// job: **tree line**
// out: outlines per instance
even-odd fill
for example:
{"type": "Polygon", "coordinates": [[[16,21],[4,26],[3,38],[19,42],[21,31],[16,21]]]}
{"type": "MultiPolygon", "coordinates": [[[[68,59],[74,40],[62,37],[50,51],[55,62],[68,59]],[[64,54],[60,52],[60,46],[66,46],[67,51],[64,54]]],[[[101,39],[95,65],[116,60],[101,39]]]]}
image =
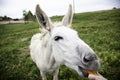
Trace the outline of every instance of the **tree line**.
{"type": "MultiPolygon", "coordinates": [[[[25,24],[29,22],[30,21],[35,21],[36,19],[35,14],[34,16],[30,10],[29,11],[23,10],[23,18],[22,18],[25,22],[25,24]]],[[[5,15],[6,16],[0,16],[0,21],[11,21],[11,20],[15,21],[19,21],[20,19],[17,18],[13,19],[12,18],[5,15]]]]}
{"type": "Polygon", "coordinates": [[[34,16],[30,10],[28,12],[25,10],[23,10],[23,18],[25,22],[25,24],[29,22],[30,21],[35,21],[36,20],[35,15],[34,16]]]}

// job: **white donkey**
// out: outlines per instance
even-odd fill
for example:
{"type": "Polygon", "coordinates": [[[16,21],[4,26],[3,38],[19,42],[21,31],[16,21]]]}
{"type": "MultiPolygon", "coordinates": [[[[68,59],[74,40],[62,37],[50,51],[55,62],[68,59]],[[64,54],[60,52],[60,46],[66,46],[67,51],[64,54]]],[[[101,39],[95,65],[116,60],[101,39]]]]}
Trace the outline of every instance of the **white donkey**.
{"type": "Polygon", "coordinates": [[[85,70],[91,70],[95,71],[99,69],[100,65],[98,58],[94,51],[82,40],[79,38],[77,32],[71,28],[71,26],[73,15],[72,10],[72,6],[70,5],[67,13],[64,17],[61,22],[57,23],[52,23],[50,19],[39,6],[38,4],[36,7],[36,16],[38,21],[42,28],[41,31],[41,33],[38,33],[33,36],[31,40],[30,49],[30,54],[32,58],[32,60],[36,63],[37,67],[41,70],[40,71],[42,78],[42,80],[46,80],[46,73],[50,71],[54,72],[53,73],[53,80],[58,80],[58,74],[60,65],[64,65],[75,70],[80,75],[86,77],[87,75],[87,74],[85,70]]]}

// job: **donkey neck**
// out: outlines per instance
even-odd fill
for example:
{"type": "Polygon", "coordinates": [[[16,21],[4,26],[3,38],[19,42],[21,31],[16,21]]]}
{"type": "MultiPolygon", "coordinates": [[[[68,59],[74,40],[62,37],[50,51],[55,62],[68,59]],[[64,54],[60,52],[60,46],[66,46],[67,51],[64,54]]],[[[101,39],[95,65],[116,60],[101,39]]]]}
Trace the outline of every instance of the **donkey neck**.
{"type": "Polygon", "coordinates": [[[46,63],[46,68],[50,70],[50,71],[54,70],[54,66],[55,68],[55,70],[58,65],[55,65],[55,61],[53,57],[52,51],[52,47],[51,36],[49,32],[46,33],[42,33],[43,35],[41,37],[41,43],[43,47],[41,49],[44,55],[44,60],[45,60],[47,64],[46,63]]]}
{"type": "Polygon", "coordinates": [[[52,47],[50,39],[50,33],[48,32],[44,33],[42,33],[41,40],[42,49],[41,50],[43,51],[43,55],[44,53],[47,58],[48,59],[50,59],[50,57],[52,53],[52,47]]]}

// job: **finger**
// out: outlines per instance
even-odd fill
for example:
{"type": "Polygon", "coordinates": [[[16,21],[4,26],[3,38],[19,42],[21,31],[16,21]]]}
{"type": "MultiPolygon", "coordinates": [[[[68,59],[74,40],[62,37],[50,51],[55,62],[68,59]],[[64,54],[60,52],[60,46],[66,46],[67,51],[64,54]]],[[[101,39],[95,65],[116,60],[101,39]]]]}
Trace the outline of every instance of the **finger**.
{"type": "Polygon", "coordinates": [[[97,77],[91,74],[87,77],[91,80],[95,80],[95,77],[97,77]]]}

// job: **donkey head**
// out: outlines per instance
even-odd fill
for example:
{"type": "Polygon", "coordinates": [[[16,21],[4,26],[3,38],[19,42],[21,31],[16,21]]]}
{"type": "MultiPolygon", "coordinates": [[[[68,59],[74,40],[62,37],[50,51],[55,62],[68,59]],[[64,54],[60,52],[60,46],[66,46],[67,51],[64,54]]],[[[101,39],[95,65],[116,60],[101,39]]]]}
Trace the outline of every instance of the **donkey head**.
{"type": "Polygon", "coordinates": [[[56,63],[60,65],[66,65],[68,67],[73,69],[77,71],[79,75],[85,76],[87,75],[85,71],[86,70],[93,70],[95,71],[99,69],[100,65],[98,58],[94,51],[82,40],[79,37],[76,31],[71,28],[71,26],[73,15],[72,10],[72,6],[70,5],[67,13],[64,17],[61,22],[57,23],[52,23],[51,21],[44,12],[39,6],[40,5],[37,5],[36,10],[36,16],[38,21],[42,27],[42,29],[47,31],[47,34],[48,38],[46,38],[48,42],[47,42],[50,46],[50,48],[49,48],[54,58],[56,63]]]}

